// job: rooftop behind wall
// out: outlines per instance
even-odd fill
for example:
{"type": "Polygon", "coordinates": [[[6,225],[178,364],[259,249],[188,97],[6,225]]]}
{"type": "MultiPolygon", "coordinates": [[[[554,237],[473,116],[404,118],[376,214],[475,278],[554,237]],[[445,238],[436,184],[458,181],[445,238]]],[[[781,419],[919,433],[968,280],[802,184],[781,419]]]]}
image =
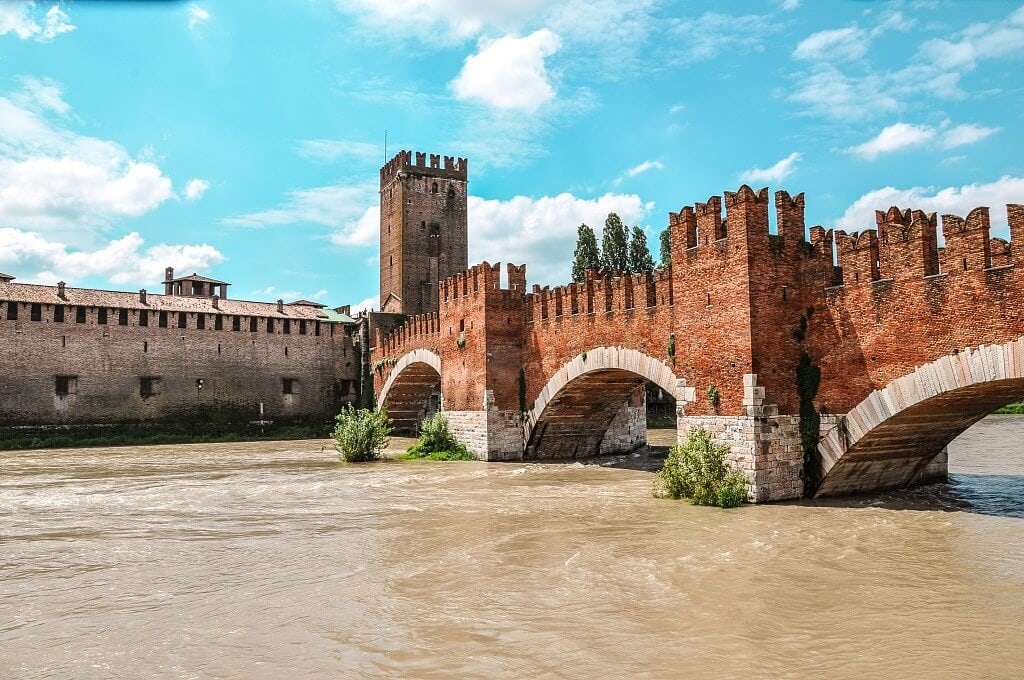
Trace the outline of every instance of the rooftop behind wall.
{"type": "Polygon", "coordinates": [[[380,169],[380,181],[382,187],[389,183],[400,173],[410,173],[442,178],[466,181],[468,177],[468,159],[460,157],[445,156],[402,150],[380,169]]]}

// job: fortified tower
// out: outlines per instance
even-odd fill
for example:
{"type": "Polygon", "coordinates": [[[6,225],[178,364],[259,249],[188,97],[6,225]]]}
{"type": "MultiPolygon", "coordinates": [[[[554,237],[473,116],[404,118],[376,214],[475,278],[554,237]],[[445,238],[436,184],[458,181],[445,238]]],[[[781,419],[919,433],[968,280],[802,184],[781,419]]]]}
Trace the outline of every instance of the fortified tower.
{"type": "Polygon", "coordinates": [[[418,315],[438,312],[438,282],[468,268],[467,198],[468,159],[440,155],[402,151],[380,169],[380,308],[385,312],[418,315]]]}

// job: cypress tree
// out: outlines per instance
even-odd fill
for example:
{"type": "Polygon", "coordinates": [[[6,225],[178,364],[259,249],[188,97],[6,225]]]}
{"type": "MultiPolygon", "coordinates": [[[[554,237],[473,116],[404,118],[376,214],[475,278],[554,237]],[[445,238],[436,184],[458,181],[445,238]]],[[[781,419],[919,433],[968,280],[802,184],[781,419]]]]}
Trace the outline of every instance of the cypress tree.
{"type": "Polygon", "coordinates": [[[628,260],[629,271],[636,273],[648,272],[654,270],[654,262],[649,249],[645,232],[638,226],[632,227],[632,234],[629,246],[629,262],[628,260]]]}
{"type": "Polygon", "coordinates": [[[610,213],[606,219],[602,242],[603,264],[605,268],[617,271],[628,271],[629,265],[628,233],[617,213],[610,213]]]}
{"type": "Polygon", "coordinates": [[[574,257],[572,276],[573,281],[578,283],[585,281],[585,272],[589,269],[599,269],[601,265],[601,256],[593,229],[584,223],[578,229],[578,237],[574,257]]]}
{"type": "Polygon", "coordinates": [[[666,227],[660,234],[660,267],[665,268],[671,265],[672,258],[670,232],[670,228],[666,227]]]}

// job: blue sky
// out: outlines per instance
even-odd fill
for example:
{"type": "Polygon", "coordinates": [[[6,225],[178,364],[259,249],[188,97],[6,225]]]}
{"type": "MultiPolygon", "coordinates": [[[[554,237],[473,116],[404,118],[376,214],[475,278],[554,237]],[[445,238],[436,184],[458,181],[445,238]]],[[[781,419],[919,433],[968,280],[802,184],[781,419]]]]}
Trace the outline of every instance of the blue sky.
{"type": "Polygon", "coordinates": [[[0,0],[0,269],[26,281],[131,289],[158,286],[165,265],[233,282],[232,295],[253,299],[312,297],[334,305],[370,300],[377,294],[377,170],[384,159],[384,129],[389,130],[389,155],[402,148],[470,157],[470,260],[527,262],[531,282],[554,284],[567,280],[576,227],[582,220],[598,227],[611,209],[647,229],[653,248],[669,212],[746,183],[807,193],[808,222],[856,230],[873,226],[873,211],[893,204],[962,215],[978,204],[992,206],[996,235],[1006,235],[1004,202],[1024,202],[1024,7],[1018,2],[768,0],[730,3],[653,0],[349,0],[25,3],[0,0]]]}

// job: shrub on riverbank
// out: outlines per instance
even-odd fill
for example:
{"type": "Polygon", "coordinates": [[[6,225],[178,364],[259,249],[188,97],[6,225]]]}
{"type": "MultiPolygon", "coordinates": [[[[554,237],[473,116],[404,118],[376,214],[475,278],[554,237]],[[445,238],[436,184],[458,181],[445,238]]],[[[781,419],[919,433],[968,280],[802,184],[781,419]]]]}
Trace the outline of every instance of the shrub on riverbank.
{"type": "Polygon", "coordinates": [[[1017,403],[1009,404],[995,411],[996,414],[1020,415],[1024,414],[1024,402],[1019,402],[1017,403]]]}
{"type": "Polygon", "coordinates": [[[391,432],[391,422],[384,410],[356,409],[348,404],[337,417],[337,423],[333,436],[342,459],[347,462],[363,462],[381,459],[381,452],[388,446],[388,438],[391,432]]]}
{"type": "Polygon", "coordinates": [[[689,499],[692,504],[729,508],[739,506],[746,498],[746,477],[740,472],[730,467],[725,458],[729,448],[713,441],[709,433],[701,427],[691,430],[685,443],[673,447],[656,481],[654,493],[659,497],[689,499]]]}
{"type": "Polygon", "coordinates": [[[421,424],[419,440],[404,453],[397,458],[402,459],[426,459],[440,461],[475,460],[474,456],[460,443],[451,434],[447,417],[442,412],[437,412],[421,424]]]}

